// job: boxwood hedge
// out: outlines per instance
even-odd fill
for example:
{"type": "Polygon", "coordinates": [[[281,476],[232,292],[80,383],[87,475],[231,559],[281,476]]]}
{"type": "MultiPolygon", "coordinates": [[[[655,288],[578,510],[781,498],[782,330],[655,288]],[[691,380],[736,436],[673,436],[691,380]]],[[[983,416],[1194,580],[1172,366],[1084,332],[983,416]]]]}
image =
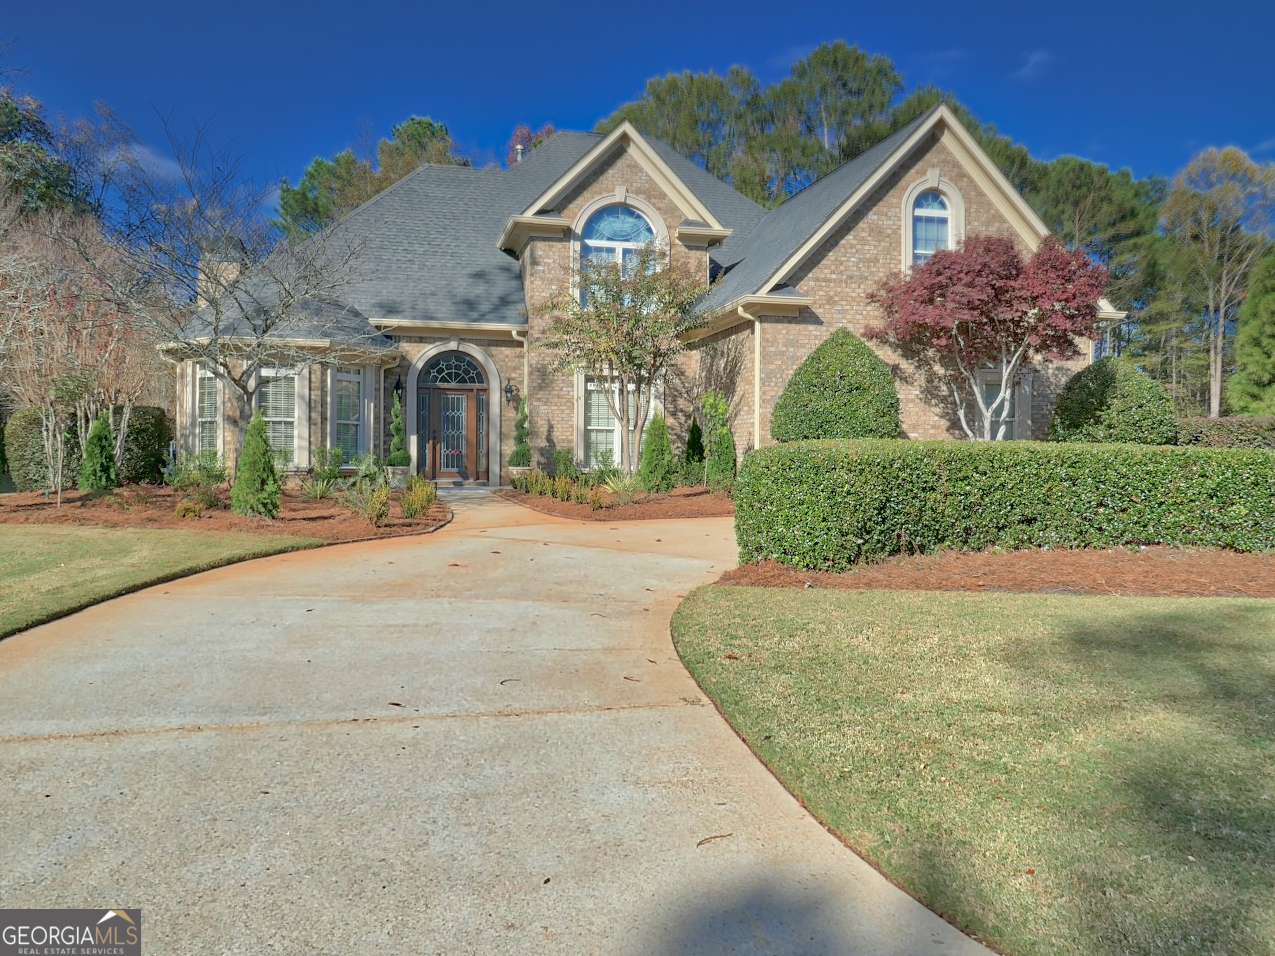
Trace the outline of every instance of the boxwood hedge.
{"type": "Polygon", "coordinates": [[[896,438],[900,433],[900,403],[895,382],[888,366],[872,349],[846,329],[837,329],[798,366],[772,410],[771,437],[778,442],[818,439],[896,438]]]}
{"type": "Polygon", "coordinates": [[[842,571],[855,564],[901,553],[925,553],[940,549],[979,550],[988,547],[1099,547],[1148,544],[1221,547],[1246,551],[1275,547],[1275,452],[1253,450],[1011,442],[923,442],[864,440],[860,441],[814,441],[768,446],[746,456],[736,485],[736,531],[741,563],[772,559],[797,568],[842,571]]]}
{"type": "Polygon", "coordinates": [[[1275,448],[1275,417],[1247,417],[1235,416],[1214,419],[1210,418],[1189,418],[1179,422],[1177,444],[1185,446],[1196,446],[1238,448],[1275,448]]]}

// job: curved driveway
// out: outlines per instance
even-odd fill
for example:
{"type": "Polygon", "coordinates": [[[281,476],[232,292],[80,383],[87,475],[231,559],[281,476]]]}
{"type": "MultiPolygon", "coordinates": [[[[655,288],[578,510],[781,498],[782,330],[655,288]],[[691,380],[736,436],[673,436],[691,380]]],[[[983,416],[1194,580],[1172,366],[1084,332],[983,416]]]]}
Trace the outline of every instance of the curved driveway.
{"type": "Polygon", "coordinates": [[[455,495],[455,523],[436,535],[273,557],[152,588],[0,642],[0,841],[0,907],[142,907],[148,954],[434,954],[842,954],[987,953],[890,885],[823,831],[752,757],[701,695],[674,655],[666,625],[680,595],[735,563],[730,519],[588,525],[540,516],[485,494],[455,495]]]}

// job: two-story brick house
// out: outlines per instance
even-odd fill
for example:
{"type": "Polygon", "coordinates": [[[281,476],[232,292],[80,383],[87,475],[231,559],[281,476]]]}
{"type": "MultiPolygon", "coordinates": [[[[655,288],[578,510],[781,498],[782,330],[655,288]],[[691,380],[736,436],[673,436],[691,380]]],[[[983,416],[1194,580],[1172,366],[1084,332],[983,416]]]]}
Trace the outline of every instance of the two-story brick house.
{"type": "MultiPolygon", "coordinates": [[[[360,237],[364,276],[343,290],[337,334],[349,364],[274,370],[260,395],[274,442],[289,446],[295,466],[306,467],[319,445],[385,453],[390,402],[396,389],[403,399],[412,469],[442,479],[498,483],[512,443],[514,408],[523,396],[529,403],[534,455],[543,463],[554,448],[570,447],[585,465],[620,439],[601,391],[607,384],[549,370],[551,355],[536,348],[548,322],[535,307],[569,288],[580,255],[608,255],[619,261],[649,240],[715,284],[702,306],[705,321],[663,398],[672,431],[683,434],[697,389],[710,385],[729,393],[737,447],[742,451],[769,442],[770,412],[796,366],[833,330],[844,326],[856,334],[881,320],[867,294],[881,279],[973,234],[1008,235],[1027,253],[1041,242],[1047,230],[948,109],[940,105],[771,211],[764,210],[658,141],[647,140],[626,122],[607,135],[560,132],[510,169],[423,166],[349,215],[335,228],[360,237]]],[[[179,364],[179,431],[187,448],[216,448],[233,458],[224,389],[192,360],[179,364]]],[[[1026,371],[1015,395],[1013,436],[1043,438],[1058,388],[1088,357],[1026,371]]],[[[951,412],[929,400],[906,362],[882,346],[877,349],[897,373],[904,431],[916,439],[960,436],[951,412]]],[[[332,328],[308,329],[304,316],[289,335],[335,343],[332,328]]],[[[1103,303],[1106,318],[1119,316],[1103,303]]]]}

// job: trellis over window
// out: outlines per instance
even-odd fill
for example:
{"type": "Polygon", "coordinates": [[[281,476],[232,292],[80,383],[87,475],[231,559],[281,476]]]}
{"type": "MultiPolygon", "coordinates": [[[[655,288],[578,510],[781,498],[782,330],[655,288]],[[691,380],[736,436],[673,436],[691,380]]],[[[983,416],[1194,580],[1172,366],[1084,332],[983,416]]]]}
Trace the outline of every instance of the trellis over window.
{"type": "Polygon", "coordinates": [[[925,177],[912,185],[905,193],[901,213],[902,231],[902,265],[905,270],[924,263],[938,250],[957,248],[965,234],[965,209],[961,194],[952,183],[944,179],[939,169],[931,168],[925,177]]]}

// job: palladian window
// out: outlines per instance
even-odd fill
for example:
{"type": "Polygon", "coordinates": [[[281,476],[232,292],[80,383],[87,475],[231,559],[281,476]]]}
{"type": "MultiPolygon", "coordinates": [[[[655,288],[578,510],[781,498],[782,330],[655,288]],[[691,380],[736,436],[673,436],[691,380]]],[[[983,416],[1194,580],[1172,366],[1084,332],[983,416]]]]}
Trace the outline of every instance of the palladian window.
{"type": "Polygon", "coordinates": [[[912,259],[914,266],[927,262],[936,250],[951,248],[951,212],[948,202],[938,191],[929,190],[918,196],[913,205],[913,224],[912,236],[913,240],[912,259]]]}

